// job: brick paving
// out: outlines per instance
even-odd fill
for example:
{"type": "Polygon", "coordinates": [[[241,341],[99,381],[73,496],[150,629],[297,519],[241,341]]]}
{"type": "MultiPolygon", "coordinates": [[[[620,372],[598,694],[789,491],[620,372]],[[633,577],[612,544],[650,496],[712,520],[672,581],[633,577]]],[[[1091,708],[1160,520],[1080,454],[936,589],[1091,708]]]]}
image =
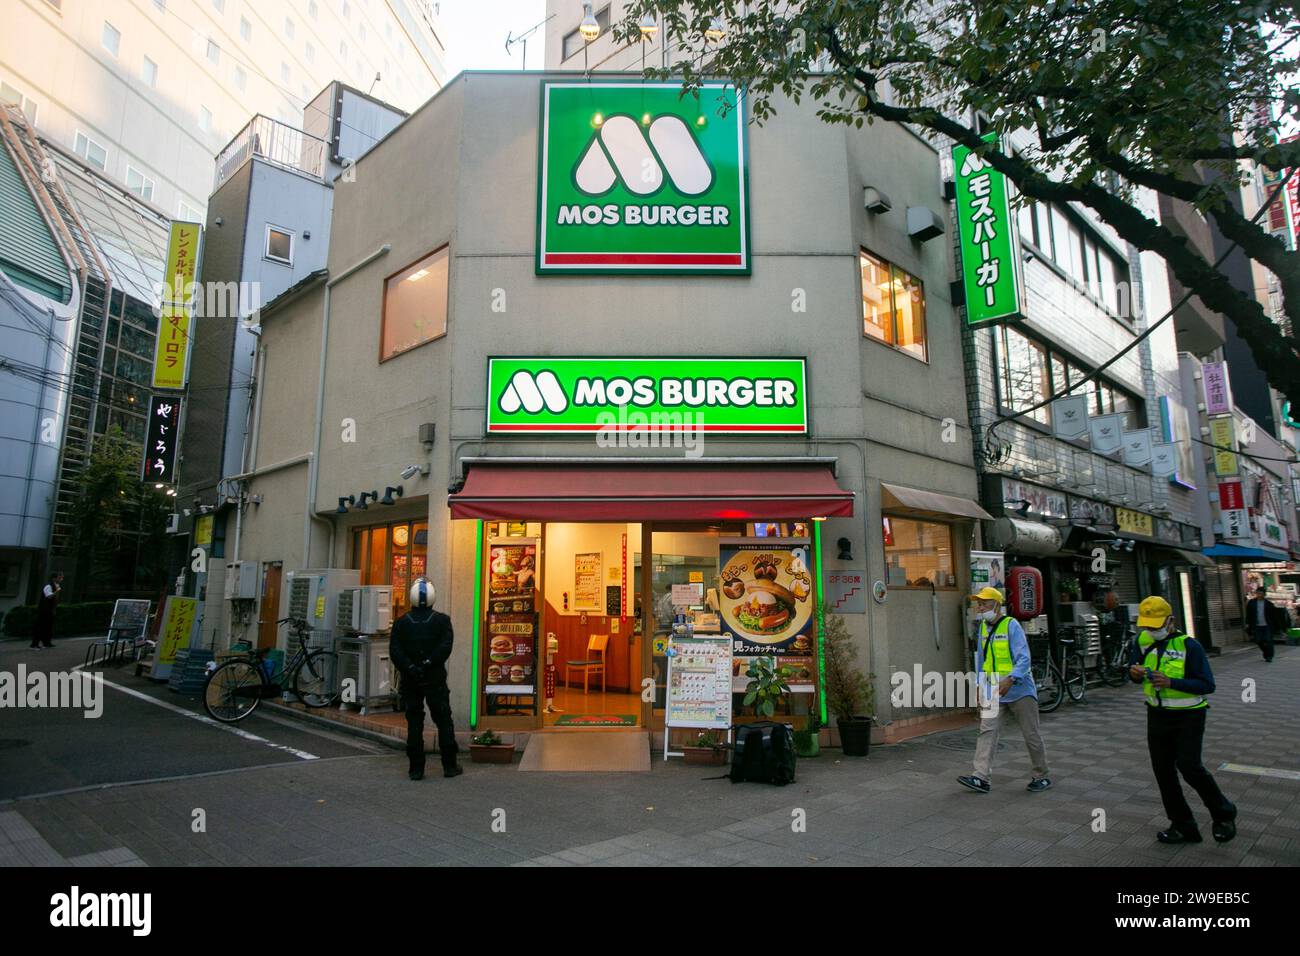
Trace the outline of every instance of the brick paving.
{"type": "Polygon", "coordinates": [[[1283,866],[1300,864],[1300,781],[1217,770],[1222,762],[1300,771],[1300,649],[1281,647],[1274,664],[1264,665],[1252,647],[1213,660],[1217,683],[1206,736],[1205,761],[1240,811],[1237,840],[1221,846],[1208,839],[1208,817],[1188,789],[1208,840],[1200,846],[1166,847],[1153,836],[1166,823],[1148,763],[1140,689],[1090,688],[1086,705],[1066,704],[1042,720],[1055,787],[1042,795],[1024,792],[1030,765],[1017,731],[1005,735],[995,762],[993,794],[984,797],[957,787],[954,777],[969,770],[975,732],[967,728],[874,749],[867,759],[840,758],[834,749],[799,764],[799,782],[785,789],[707,779],[720,771],[655,760],[649,774],[520,774],[512,768],[470,764],[455,782],[436,775],[412,784],[400,754],[346,756],[0,803],[0,865],[523,865],[527,866],[790,865],[989,866],[1283,866]],[[194,833],[194,809],[206,811],[206,832],[194,833]],[[1243,681],[1254,681],[1257,700],[1243,702],[1243,681]],[[1092,829],[1097,810],[1105,813],[1105,832],[1092,829]],[[793,827],[798,815],[807,821],[803,833],[793,827]]]}

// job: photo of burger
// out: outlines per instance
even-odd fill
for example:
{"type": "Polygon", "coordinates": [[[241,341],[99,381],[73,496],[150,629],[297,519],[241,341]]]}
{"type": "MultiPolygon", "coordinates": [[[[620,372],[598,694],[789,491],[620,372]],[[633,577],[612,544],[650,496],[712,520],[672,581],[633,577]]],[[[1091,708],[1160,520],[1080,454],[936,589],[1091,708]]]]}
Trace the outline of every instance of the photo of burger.
{"type": "Polygon", "coordinates": [[[738,602],[735,609],[736,620],[742,629],[753,635],[774,635],[785,631],[794,619],[795,597],[786,589],[778,585],[755,584],[749,588],[745,597],[738,602]]]}
{"type": "Polygon", "coordinates": [[[509,680],[513,683],[522,683],[526,676],[524,666],[517,664],[509,668],[509,680]]]}
{"type": "Polygon", "coordinates": [[[501,666],[496,664],[492,664],[487,669],[487,682],[490,684],[498,684],[502,681],[503,673],[501,666]]]}
{"type": "Polygon", "coordinates": [[[515,656],[514,644],[512,638],[506,635],[496,635],[491,638],[489,654],[491,660],[499,663],[508,661],[515,656]]]}
{"type": "MultiPolygon", "coordinates": [[[[734,551],[723,550],[720,572],[722,597],[720,611],[723,627],[733,635],[739,648],[743,645],[760,645],[781,653],[807,653],[812,645],[805,633],[811,626],[811,609],[806,581],[789,571],[790,563],[803,552],[770,545],[749,546],[738,545],[734,551]]],[[[745,652],[755,653],[759,648],[745,648],[745,652]]]]}

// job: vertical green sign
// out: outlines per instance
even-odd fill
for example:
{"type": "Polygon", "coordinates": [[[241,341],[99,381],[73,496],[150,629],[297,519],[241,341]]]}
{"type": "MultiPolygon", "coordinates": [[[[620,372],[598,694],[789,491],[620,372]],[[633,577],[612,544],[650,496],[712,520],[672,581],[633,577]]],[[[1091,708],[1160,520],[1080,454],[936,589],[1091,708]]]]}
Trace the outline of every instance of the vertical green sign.
{"type": "Polygon", "coordinates": [[[621,274],[750,274],[744,95],[725,83],[704,83],[698,98],[682,95],[679,83],[543,81],[541,95],[536,272],[540,274],[590,273],[621,274]],[[723,116],[723,102],[731,104],[723,116]]]}
{"type": "MultiPolygon", "coordinates": [[[[1020,264],[1009,205],[1006,179],[975,152],[962,145],[953,146],[958,226],[968,325],[1022,316],[1020,264]]],[[[990,143],[996,142],[995,133],[983,138],[990,143]]]]}

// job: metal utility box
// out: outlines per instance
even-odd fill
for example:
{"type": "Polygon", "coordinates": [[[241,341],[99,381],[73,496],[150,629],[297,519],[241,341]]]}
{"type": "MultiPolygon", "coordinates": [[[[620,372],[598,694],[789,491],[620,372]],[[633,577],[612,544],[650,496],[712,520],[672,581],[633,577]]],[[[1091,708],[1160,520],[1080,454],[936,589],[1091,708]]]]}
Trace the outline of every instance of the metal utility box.
{"type": "Polygon", "coordinates": [[[258,595],[257,566],[256,562],[248,561],[234,561],[226,564],[226,573],[224,583],[224,599],[229,600],[255,600],[258,595]]]}
{"type": "Polygon", "coordinates": [[[340,631],[371,635],[389,631],[392,624],[392,587],[385,585],[344,588],[340,593],[338,601],[336,624],[340,631]]]}
{"type": "Polygon", "coordinates": [[[305,620],[310,631],[309,643],[314,647],[327,647],[331,645],[335,634],[339,595],[346,588],[359,586],[360,571],[353,569],[300,569],[287,572],[282,590],[282,611],[280,616],[305,620]]]}
{"type": "Polygon", "coordinates": [[[396,689],[393,668],[389,655],[389,639],[385,636],[351,634],[338,637],[336,646],[339,662],[339,677],[343,695],[342,703],[347,706],[357,706],[363,715],[377,707],[392,708],[396,706],[396,689]]]}

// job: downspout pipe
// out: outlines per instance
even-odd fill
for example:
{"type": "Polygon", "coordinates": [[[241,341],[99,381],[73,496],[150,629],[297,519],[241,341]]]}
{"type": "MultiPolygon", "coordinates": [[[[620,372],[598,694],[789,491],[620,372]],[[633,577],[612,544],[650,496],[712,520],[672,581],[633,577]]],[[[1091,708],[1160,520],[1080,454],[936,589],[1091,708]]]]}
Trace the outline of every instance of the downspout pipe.
{"type": "Polygon", "coordinates": [[[313,519],[327,524],[330,530],[329,549],[326,559],[326,567],[333,566],[334,526],[333,521],[316,516],[315,509],[318,494],[319,464],[323,424],[323,407],[325,394],[331,298],[331,290],[337,284],[391,251],[391,243],[386,243],[358,262],[326,282],[323,301],[321,331],[320,356],[316,401],[313,445],[309,465],[307,509],[304,516],[303,563],[309,566],[313,519]]]}

